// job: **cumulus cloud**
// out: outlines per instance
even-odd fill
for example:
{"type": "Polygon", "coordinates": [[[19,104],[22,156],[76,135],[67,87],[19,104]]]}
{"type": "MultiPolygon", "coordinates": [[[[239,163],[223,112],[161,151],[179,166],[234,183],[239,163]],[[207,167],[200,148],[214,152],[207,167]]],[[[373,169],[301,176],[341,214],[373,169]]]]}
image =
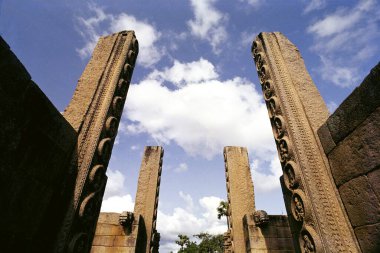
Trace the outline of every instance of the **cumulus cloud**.
{"type": "Polygon", "coordinates": [[[161,36],[161,33],[151,24],[145,20],[139,20],[134,16],[123,13],[116,15],[108,14],[100,7],[94,4],[90,4],[89,9],[93,16],[87,18],[81,17],[77,17],[77,30],[84,39],[86,44],[81,48],[76,50],[81,58],[88,58],[92,53],[100,36],[124,30],[134,30],[139,41],[139,46],[140,48],[137,63],[145,67],[149,67],[158,62],[161,58],[163,53],[163,49],[156,46],[157,42],[161,36]]]}
{"type": "MultiPolygon", "coordinates": [[[[307,28],[307,32],[313,35],[314,39],[314,44],[311,49],[320,56],[321,62],[318,72],[320,73],[323,79],[341,87],[348,87],[357,84],[359,75],[361,70],[361,63],[365,60],[376,55],[379,49],[376,37],[380,34],[379,23],[379,19],[380,11],[374,7],[376,3],[372,0],[362,0],[355,6],[351,8],[340,8],[336,11],[316,21],[307,28]]],[[[367,68],[364,72],[368,72],[367,68]]]]}
{"type": "Polygon", "coordinates": [[[106,189],[104,195],[104,197],[105,199],[116,195],[120,195],[124,190],[124,184],[125,178],[123,174],[118,170],[116,170],[108,169],[107,172],[108,179],[106,189]]]}
{"type": "Polygon", "coordinates": [[[178,86],[183,86],[187,83],[192,82],[196,82],[205,81],[217,78],[218,74],[216,73],[214,65],[208,61],[200,57],[200,60],[187,63],[182,63],[177,60],[174,60],[174,65],[170,68],[166,68],[162,71],[155,71],[150,74],[148,78],[155,79],[166,80],[178,86]]]}
{"type": "Polygon", "coordinates": [[[103,199],[101,210],[103,212],[112,212],[133,211],[134,203],[130,194],[125,194],[125,184],[124,186],[125,179],[124,175],[118,170],[107,169],[107,173],[108,179],[103,199]]]}
{"type": "Polygon", "coordinates": [[[280,188],[279,177],[283,174],[282,171],[280,162],[277,153],[270,158],[272,158],[269,162],[256,159],[251,163],[251,171],[255,192],[266,192],[275,190],[280,188]],[[268,170],[269,167],[269,172],[268,170]]]}
{"type": "MultiPolygon", "coordinates": [[[[192,235],[202,232],[207,232],[211,234],[220,234],[226,232],[227,228],[226,220],[223,216],[222,220],[217,219],[217,213],[216,209],[222,199],[214,196],[206,196],[198,200],[197,206],[190,210],[179,207],[175,208],[172,213],[165,213],[159,210],[158,212],[157,225],[157,229],[161,235],[160,249],[166,252],[174,251],[174,252],[178,250],[178,245],[173,243],[177,238],[177,234],[187,234],[193,241],[192,235]],[[195,210],[201,210],[196,212],[195,210]]],[[[180,195],[189,197],[192,199],[190,195],[179,192],[180,195]]]]}
{"type": "Polygon", "coordinates": [[[134,203],[130,194],[125,194],[127,195],[117,196],[113,196],[105,199],[104,198],[102,203],[101,212],[115,212],[120,213],[124,211],[131,211],[133,212],[134,207],[134,203]]]}
{"type": "Polygon", "coordinates": [[[219,53],[220,49],[219,50],[218,46],[227,39],[227,34],[226,30],[225,25],[228,19],[227,15],[222,13],[216,9],[214,5],[217,0],[190,0],[193,9],[194,15],[194,19],[188,21],[188,25],[190,29],[192,35],[204,40],[208,41],[212,47],[215,53],[219,53]]]}
{"type": "MultiPolygon", "coordinates": [[[[154,79],[149,75],[139,83],[130,86],[128,102],[125,109],[128,120],[127,125],[127,133],[132,134],[147,133],[158,142],[166,144],[174,142],[190,155],[195,156],[199,155],[209,159],[220,153],[224,146],[231,145],[247,147],[262,159],[268,159],[268,153],[274,153],[273,137],[265,105],[261,100],[261,96],[255,89],[253,84],[244,78],[236,77],[232,79],[222,81],[217,79],[203,80],[186,83],[173,90],[164,85],[164,81],[170,81],[160,78],[154,79]]],[[[155,76],[166,76],[155,73],[155,76]]],[[[198,64],[203,64],[201,59],[198,64]]]]}

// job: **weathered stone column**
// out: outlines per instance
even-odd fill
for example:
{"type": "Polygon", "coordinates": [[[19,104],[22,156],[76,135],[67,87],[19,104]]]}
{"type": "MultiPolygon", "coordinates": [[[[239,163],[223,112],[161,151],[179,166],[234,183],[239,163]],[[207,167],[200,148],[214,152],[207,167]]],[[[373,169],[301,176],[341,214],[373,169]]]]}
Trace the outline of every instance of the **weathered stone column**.
{"type": "MultiPolygon", "coordinates": [[[[158,252],[158,241],[159,235],[156,230],[156,225],[158,206],[162,166],[162,160],[164,152],[163,148],[158,146],[149,146],[145,147],[144,154],[141,165],[135,202],[134,213],[135,217],[142,216],[142,221],[145,225],[146,239],[145,252],[149,253],[152,252],[158,252]]],[[[145,250],[141,248],[137,252],[142,252],[145,250]]]]}
{"type": "Polygon", "coordinates": [[[289,220],[291,226],[298,231],[298,243],[302,252],[360,252],[358,245],[331,176],[330,168],[316,133],[319,127],[326,121],[328,114],[326,107],[319,93],[305,68],[304,63],[296,47],[280,33],[261,33],[253,43],[252,50],[267,106],[280,159],[284,174],[284,181],[285,185],[291,193],[290,203],[287,203],[289,220]]]}
{"type": "Polygon", "coordinates": [[[77,174],[75,188],[72,194],[72,200],[56,243],[56,252],[86,252],[90,250],[106,182],[106,171],[117,131],[138,51],[138,44],[133,31],[125,31],[105,37],[101,37],[85,70],[80,78],[74,95],[63,115],[78,133],[78,140],[77,149],[72,160],[71,168],[77,174]]]}
{"type": "Polygon", "coordinates": [[[233,252],[246,252],[243,221],[244,215],[251,214],[255,211],[254,192],[250,170],[247,149],[242,147],[224,147],[224,153],[225,167],[228,201],[229,225],[230,225],[229,229],[233,252]]]}

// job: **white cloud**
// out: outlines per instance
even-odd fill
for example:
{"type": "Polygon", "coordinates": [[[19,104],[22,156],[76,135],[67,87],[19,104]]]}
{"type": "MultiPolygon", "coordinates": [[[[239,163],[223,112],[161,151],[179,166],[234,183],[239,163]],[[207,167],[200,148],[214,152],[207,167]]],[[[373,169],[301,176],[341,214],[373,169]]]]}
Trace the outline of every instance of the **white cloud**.
{"type": "Polygon", "coordinates": [[[254,188],[256,193],[266,192],[281,188],[280,187],[279,177],[283,174],[282,172],[281,165],[277,155],[276,153],[269,162],[265,162],[255,159],[251,165],[251,171],[254,188]],[[269,171],[266,171],[268,167],[269,167],[269,171]]]}
{"type": "Polygon", "coordinates": [[[187,23],[190,28],[191,34],[201,39],[207,40],[211,45],[213,49],[214,53],[219,53],[220,49],[219,50],[218,46],[227,39],[227,33],[225,28],[225,24],[228,20],[228,16],[222,13],[213,6],[217,0],[190,0],[193,11],[195,17],[187,23]]]}
{"type": "Polygon", "coordinates": [[[173,141],[181,147],[189,154],[194,156],[199,155],[209,159],[220,153],[224,146],[231,145],[248,147],[249,151],[255,153],[263,159],[267,159],[268,153],[274,152],[273,138],[266,108],[253,84],[247,80],[239,77],[223,81],[215,79],[203,81],[187,83],[178,89],[172,90],[164,86],[164,80],[155,80],[148,77],[139,83],[130,86],[128,102],[125,110],[129,123],[127,127],[129,134],[147,133],[158,142],[168,144],[173,141]]]}
{"type": "Polygon", "coordinates": [[[159,39],[161,37],[161,33],[156,30],[154,26],[145,21],[141,21],[137,20],[134,16],[123,13],[111,19],[110,31],[115,32],[126,30],[134,30],[137,38],[139,42],[139,53],[138,57],[137,62],[144,66],[148,67],[154,64],[159,61],[162,56],[162,52],[157,48],[156,43],[159,39]]]}
{"type": "Polygon", "coordinates": [[[125,178],[123,174],[118,170],[116,170],[108,169],[107,172],[108,179],[104,196],[105,199],[113,196],[120,195],[124,190],[124,184],[125,178]]]}
{"type": "Polygon", "coordinates": [[[326,0],[310,0],[312,1],[308,1],[308,5],[305,8],[303,12],[305,13],[303,14],[306,14],[312,11],[321,9],[325,7],[326,5],[326,0]]]}
{"type": "MultiPolygon", "coordinates": [[[[307,28],[307,32],[314,36],[314,43],[311,49],[320,56],[321,62],[318,72],[323,79],[341,87],[348,87],[358,84],[362,63],[377,54],[379,49],[378,44],[377,37],[380,33],[379,24],[379,19],[380,11],[374,7],[376,1],[370,0],[362,0],[355,6],[351,8],[341,8],[336,11],[313,23],[307,28]]],[[[363,72],[367,73],[368,69],[363,72]]]]}
{"type": "Polygon", "coordinates": [[[207,196],[198,200],[198,205],[190,211],[180,207],[175,208],[172,213],[168,214],[158,210],[157,229],[161,235],[161,241],[160,250],[167,252],[171,251],[176,252],[179,246],[173,243],[177,238],[177,234],[187,234],[193,241],[192,235],[202,232],[207,232],[211,234],[220,234],[226,232],[227,228],[226,221],[224,217],[220,220],[217,219],[217,213],[216,209],[222,199],[214,196],[207,196]],[[200,211],[195,212],[199,207],[200,211]]]}
{"type": "Polygon", "coordinates": [[[179,173],[184,172],[188,170],[188,167],[186,163],[182,163],[178,165],[179,166],[175,168],[174,171],[175,172],[179,173]]]}
{"type": "Polygon", "coordinates": [[[95,4],[89,5],[89,10],[95,15],[89,18],[77,17],[78,31],[85,40],[85,45],[77,51],[81,58],[88,58],[92,53],[100,36],[125,30],[134,30],[137,38],[139,41],[139,53],[137,63],[145,67],[150,67],[156,63],[161,59],[163,53],[163,49],[159,49],[156,44],[162,34],[152,25],[147,21],[142,21],[135,18],[134,16],[123,13],[115,15],[105,13],[103,9],[95,4]],[[107,27],[102,30],[101,27],[107,27]]]}
{"type": "Polygon", "coordinates": [[[182,63],[176,60],[171,68],[165,68],[164,71],[155,71],[150,74],[148,78],[151,79],[157,79],[166,80],[171,82],[177,86],[182,86],[190,82],[196,82],[205,81],[217,78],[218,74],[216,73],[214,65],[208,61],[202,58],[198,59],[200,60],[187,63],[182,63]]]}
{"type": "Polygon", "coordinates": [[[124,211],[131,211],[133,212],[134,207],[134,203],[130,194],[125,194],[127,195],[117,196],[113,196],[105,199],[104,198],[102,203],[101,212],[115,212],[120,213],[124,211]]]}

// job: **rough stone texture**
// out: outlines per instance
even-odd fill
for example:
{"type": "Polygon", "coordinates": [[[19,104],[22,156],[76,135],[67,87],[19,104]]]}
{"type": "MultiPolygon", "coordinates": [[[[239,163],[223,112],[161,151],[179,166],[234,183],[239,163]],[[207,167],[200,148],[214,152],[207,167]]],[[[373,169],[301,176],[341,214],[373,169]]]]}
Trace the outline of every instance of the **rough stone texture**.
{"type": "Polygon", "coordinates": [[[91,253],[100,253],[104,252],[111,253],[127,253],[131,252],[142,253],[140,252],[153,253],[158,252],[159,242],[154,240],[154,234],[158,234],[156,230],[156,223],[158,207],[159,188],[162,168],[163,148],[156,146],[149,146],[145,148],[141,164],[137,191],[134,210],[134,220],[130,231],[125,227],[120,224],[119,219],[120,213],[101,213],[99,217],[92,246],[91,253]]]}
{"type": "Polygon", "coordinates": [[[245,215],[243,221],[245,232],[247,248],[246,252],[250,252],[254,253],[263,251],[264,252],[269,252],[273,251],[281,253],[288,252],[294,252],[292,236],[289,227],[287,216],[283,215],[269,215],[269,223],[261,227],[257,227],[254,220],[252,213],[251,215],[245,215]]]}
{"type": "Polygon", "coordinates": [[[366,176],[361,176],[351,180],[338,188],[345,207],[352,224],[354,227],[376,223],[380,223],[380,202],[378,198],[372,188],[366,176]]]}
{"type": "Polygon", "coordinates": [[[70,205],[65,217],[64,224],[60,229],[55,252],[89,252],[91,248],[91,242],[94,235],[106,181],[105,172],[107,168],[118,126],[128,89],[138,51],[138,44],[133,31],[123,31],[99,39],[98,43],[90,60],[78,82],[76,90],[70,103],[65,110],[63,114],[78,133],[77,151],[72,161],[72,165],[77,173],[76,181],[70,205]]]}
{"type": "Polygon", "coordinates": [[[162,147],[154,146],[148,146],[150,147],[145,147],[143,159],[141,164],[137,190],[135,202],[134,212],[135,216],[141,216],[145,225],[146,239],[146,252],[149,253],[152,247],[153,247],[152,242],[153,233],[157,232],[156,231],[156,224],[158,207],[159,191],[162,167],[162,159],[164,151],[162,147]]]}
{"type": "Polygon", "coordinates": [[[329,165],[316,131],[324,124],[328,116],[327,108],[308,74],[298,50],[283,34],[277,33],[260,33],[252,45],[252,51],[255,61],[272,125],[278,151],[284,174],[285,187],[291,192],[292,197],[288,199],[290,210],[287,215],[293,217],[299,225],[299,236],[295,243],[299,243],[299,248],[303,251],[314,250],[318,252],[360,252],[359,246],[350,223],[349,223],[334,182],[331,177],[329,165]]]}
{"type": "MultiPolygon", "coordinates": [[[[379,252],[379,244],[374,242],[380,240],[380,233],[378,226],[380,219],[380,125],[380,63],[373,68],[368,76],[364,80],[361,85],[354,90],[349,96],[327,120],[328,133],[337,145],[332,149],[326,147],[325,140],[320,136],[322,145],[323,145],[329,161],[332,175],[338,188],[347,213],[363,252],[379,252]]],[[[320,129],[319,133],[327,131],[320,129]]]]}
{"type": "MultiPolygon", "coordinates": [[[[360,125],[340,142],[337,145],[335,149],[328,154],[329,161],[331,166],[331,171],[338,187],[349,180],[358,176],[366,174],[380,165],[380,107],[379,107],[369,115],[367,119],[363,121],[360,125]]],[[[350,117],[354,119],[354,116],[350,117]]]]}
{"type": "Polygon", "coordinates": [[[360,227],[355,229],[355,234],[357,235],[362,251],[362,252],[369,253],[376,253],[380,252],[380,223],[376,223],[378,224],[369,225],[360,227]]]}
{"type": "MultiPolygon", "coordinates": [[[[301,252],[300,244],[298,242],[299,234],[300,236],[301,225],[300,223],[296,221],[292,215],[288,215],[287,217],[291,235],[293,240],[293,242],[294,252],[299,253],[301,252]]],[[[284,180],[284,176],[280,176],[280,182],[284,200],[285,206],[287,213],[292,213],[291,208],[291,203],[292,193],[286,186],[284,180]]]]}
{"type": "Polygon", "coordinates": [[[224,147],[224,153],[226,172],[227,190],[229,206],[229,218],[234,252],[244,252],[246,251],[244,235],[243,219],[244,215],[253,213],[255,211],[254,196],[254,192],[249,165],[248,156],[246,148],[240,147],[224,147]]]}
{"type": "Polygon", "coordinates": [[[74,181],[73,175],[68,172],[71,156],[75,148],[77,135],[75,131],[33,81],[24,67],[10,49],[6,42],[0,36],[0,145],[1,149],[0,156],[1,161],[0,172],[0,236],[2,244],[2,252],[52,252],[55,238],[58,229],[62,222],[69,201],[70,187],[74,181]]]}
{"type": "Polygon", "coordinates": [[[135,221],[133,222],[131,231],[128,232],[127,229],[119,224],[119,213],[101,213],[99,217],[94,238],[92,244],[91,253],[133,253],[140,252],[136,250],[140,228],[139,224],[142,217],[136,217],[135,221]]]}
{"type": "Polygon", "coordinates": [[[355,89],[350,95],[336,110],[329,118],[327,122],[332,137],[336,143],[340,142],[344,138],[351,132],[359,126],[362,122],[366,120],[368,116],[380,106],[380,63],[378,63],[371,71],[369,75],[364,79],[360,86],[355,89]]]}

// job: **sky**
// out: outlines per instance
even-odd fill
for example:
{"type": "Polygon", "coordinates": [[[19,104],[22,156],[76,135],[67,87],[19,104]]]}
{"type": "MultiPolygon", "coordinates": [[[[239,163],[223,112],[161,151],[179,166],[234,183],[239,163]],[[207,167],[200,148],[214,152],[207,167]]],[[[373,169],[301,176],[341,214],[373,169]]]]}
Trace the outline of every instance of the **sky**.
{"type": "Polygon", "coordinates": [[[259,32],[281,31],[298,47],[304,59],[309,72],[331,112],[353,91],[379,60],[380,22],[380,6],[377,0],[337,0],[333,1],[319,0],[264,1],[260,0],[163,0],[159,1],[149,0],[134,1],[128,0],[96,1],[50,0],[0,0],[0,34],[26,67],[33,79],[59,110],[63,111],[70,101],[77,82],[87,63],[99,37],[123,30],[134,30],[139,41],[140,49],[118,134],[107,173],[109,178],[101,211],[116,212],[132,210],[137,187],[138,174],[144,146],[163,146],[165,151],[161,184],[157,228],[161,235],[160,252],[177,251],[179,246],[174,243],[178,234],[193,235],[204,231],[214,234],[226,232],[226,219],[218,220],[216,210],[218,203],[226,198],[226,190],[223,159],[223,146],[242,146],[248,149],[255,192],[256,209],[266,210],[270,214],[286,214],[279,182],[282,173],[278,159],[267,112],[262,96],[250,49],[252,41],[259,32]]]}

